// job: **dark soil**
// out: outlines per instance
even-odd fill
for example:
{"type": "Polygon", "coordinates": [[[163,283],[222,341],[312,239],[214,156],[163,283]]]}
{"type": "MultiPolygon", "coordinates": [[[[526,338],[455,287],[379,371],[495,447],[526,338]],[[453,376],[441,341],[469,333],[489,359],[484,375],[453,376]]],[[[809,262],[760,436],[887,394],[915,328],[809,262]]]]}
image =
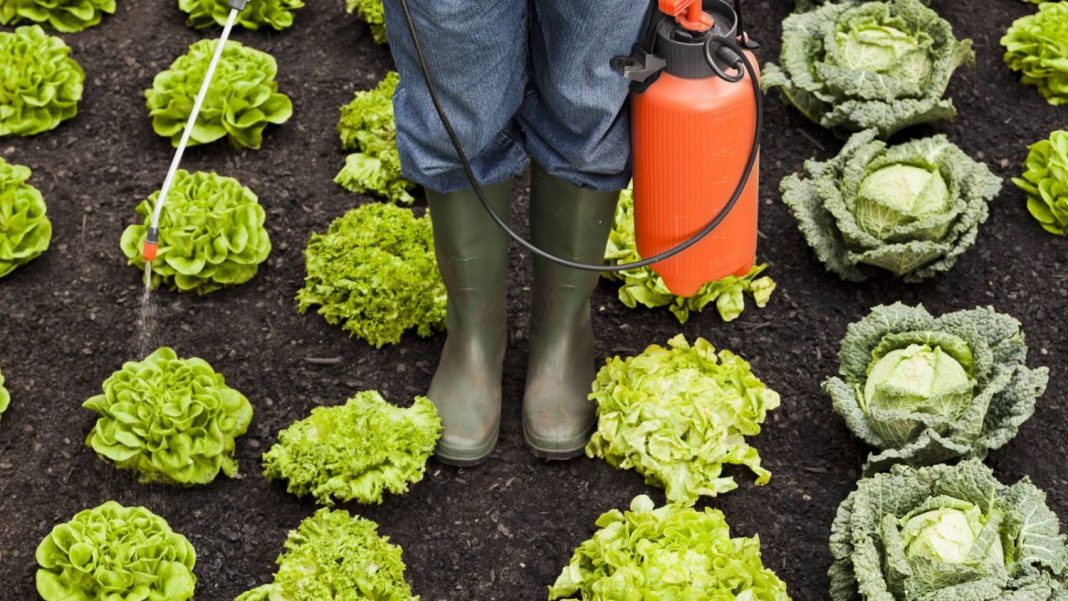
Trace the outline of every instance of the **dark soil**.
{"type": "MultiPolygon", "coordinates": [[[[173,2],[119,2],[119,12],[88,32],[64,36],[88,75],[79,117],[42,136],[0,141],[0,152],[9,161],[28,165],[47,200],[55,231],[52,250],[0,282],[0,365],[14,399],[0,430],[0,599],[34,599],[35,547],[53,525],[109,499],[148,506],[189,537],[198,551],[198,599],[226,601],[270,578],[284,537],[316,508],[262,479],[258,460],[280,429],[318,405],[339,403],[361,389],[375,389],[402,405],[426,390],[444,337],[407,337],[400,345],[376,350],[311,315],[298,315],[293,299],[303,279],[302,249],[308,237],[348,209],[371,199],[351,195],[331,182],[344,160],[335,131],[338,107],[383,76],[392,59],[337,1],[312,3],[287,33],[238,31],[235,38],[278,57],[281,88],[296,104],[292,121],[270,130],[261,152],[236,152],[221,144],[191,150],[184,166],[236,176],[253,189],[267,208],[274,252],[257,277],[247,285],[201,298],[159,293],[161,339],[184,355],[202,356],[251,399],[257,413],[249,433],[238,442],[241,477],[187,490],[143,486],[96,458],[82,443],[95,417],[80,406],[133,352],[141,279],[118,250],[119,234],[135,218],[133,206],[160,185],[173,149],[152,131],[142,96],[154,76],[205,34],[188,29],[173,2]],[[339,358],[336,364],[321,365],[310,358],[339,358]]],[[[1062,516],[1068,516],[1068,468],[1063,461],[1068,433],[1068,359],[1068,243],[1044,233],[1027,213],[1022,195],[1007,182],[975,247],[938,281],[910,286],[884,279],[854,286],[828,273],[810,252],[777,195],[777,182],[811,156],[828,157],[841,143],[774,99],[768,103],[763,166],[762,256],[780,286],[769,306],[724,325],[711,309],[680,328],[668,311],[628,310],[618,302],[613,284],[604,283],[594,298],[600,355],[631,354],[681,332],[741,353],[784,399],[755,443],[775,477],[767,487],[754,487],[747,473],[738,472],[741,488],[712,501],[725,512],[737,535],[761,535],[766,563],[787,581],[795,600],[825,599],[828,531],[838,504],[853,487],[866,451],[833,413],[818,384],[837,369],[836,351],[846,325],[880,302],[922,302],[935,313],[988,304],[1019,318],[1026,327],[1033,364],[1051,367],[1051,387],[1015,441],[989,459],[1005,482],[1030,474],[1062,516]]],[[[540,600],[577,545],[592,534],[596,517],[646,491],[641,476],[586,459],[551,464],[535,459],[522,442],[519,420],[528,314],[529,260],[515,251],[505,415],[500,445],[486,465],[459,470],[431,461],[425,481],[378,507],[347,507],[374,520],[403,549],[410,582],[422,599],[540,600]]],[[[998,40],[1011,21],[1034,8],[1022,2],[934,2],[962,36],[975,40],[979,68],[958,72],[949,91],[961,111],[958,120],[939,129],[1006,179],[1017,173],[1029,144],[1068,124],[1068,109],[1050,107],[1003,66],[998,40]]],[[[787,2],[747,2],[750,30],[765,43],[762,60],[775,57],[787,2]]]]}

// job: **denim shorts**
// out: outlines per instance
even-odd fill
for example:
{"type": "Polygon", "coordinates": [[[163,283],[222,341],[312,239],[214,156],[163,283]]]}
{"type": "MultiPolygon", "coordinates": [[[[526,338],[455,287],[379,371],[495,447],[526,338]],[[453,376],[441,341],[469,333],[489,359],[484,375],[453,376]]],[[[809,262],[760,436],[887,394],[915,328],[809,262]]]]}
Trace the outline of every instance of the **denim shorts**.
{"type": "MultiPolygon", "coordinates": [[[[622,189],[629,182],[631,160],[627,81],[609,66],[612,57],[628,54],[641,35],[651,3],[632,0],[408,0],[433,78],[445,108],[480,183],[497,183],[517,175],[531,158],[554,175],[581,187],[602,191],[622,189]]],[[[401,164],[407,178],[439,193],[454,192],[469,185],[429,96],[398,0],[384,0],[387,30],[400,81],[394,100],[401,164]]]]}

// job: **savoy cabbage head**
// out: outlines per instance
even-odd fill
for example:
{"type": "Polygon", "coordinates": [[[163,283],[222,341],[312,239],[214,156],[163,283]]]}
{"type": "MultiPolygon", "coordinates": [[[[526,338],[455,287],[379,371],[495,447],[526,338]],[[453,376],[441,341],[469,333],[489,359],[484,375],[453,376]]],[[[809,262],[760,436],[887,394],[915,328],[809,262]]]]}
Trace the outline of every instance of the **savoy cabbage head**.
{"type": "Polygon", "coordinates": [[[1010,69],[1021,72],[1023,84],[1036,86],[1041,96],[1053,105],[1068,105],[1068,2],[1043,2],[1038,8],[1038,13],[1024,16],[1014,22],[1000,42],[1005,49],[1004,60],[1010,69]]]}
{"type": "Polygon", "coordinates": [[[46,214],[47,208],[42,195],[35,187],[27,183],[32,173],[30,169],[24,166],[9,164],[0,156],[0,278],[4,277],[20,266],[39,256],[49,247],[52,235],[52,225],[46,214]]]}
{"type": "Polygon", "coordinates": [[[353,152],[347,156],[345,165],[335,178],[335,182],[353,192],[379,195],[399,204],[410,205],[415,201],[409,191],[415,186],[403,177],[396,139],[396,129],[392,99],[399,81],[398,72],[390,71],[374,89],[356,92],[354,99],[342,108],[338,128],[343,149],[353,152]]]}
{"type": "Polygon", "coordinates": [[[670,504],[657,508],[649,497],[642,495],[634,498],[628,512],[612,510],[600,516],[596,523],[599,528],[590,539],[582,543],[549,591],[549,601],[611,600],[790,601],[786,584],[762,563],[759,538],[732,538],[723,513],[717,509],[705,508],[702,512],[680,504],[670,504]]]}
{"type": "Polygon", "coordinates": [[[401,547],[389,543],[388,537],[379,536],[376,523],[341,510],[332,510],[323,508],[302,522],[297,530],[290,532],[285,544],[285,550],[277,559],[278,569],[272,582],[242,594],[234,601],[416,601],[405,578],[401,547]]]}
{"type": "Polygon", "coordinates": [[[891,601],[897,599],[944,601],[1063,601],[1068,595],[1063,581],[1068,555],[1056,515],[1047,507],[1045,494],[1025,478],[1011,487],[998,482],[989,468],[975,458],[955,465],[939,465],[917,469],[902,465],[861,481],[839,508],[832,527],[830,546],[832,556],[830,601],[891,601]]]}
{"type": "Polygon", "coordinates": [[[408,409],[388,404],[376,391],[365,391],[357,394],[343,406],[314,408],[309,417],[292,424],[279,434],[277,443],[263,457],[265,477],[269,480],[286,480],[289,492],[299,495],[312,494],[319,503],[327,505],[354,500],[367,504],[383,502],[383,493],[404,494],[410,485],[423,479],[427,460],[433,452],[442,428],[441,421],[433,404],[425,397],[419,396],[408,409]]]}
{"type": "Polygon", "coordinates": [[[825,4],[811,11],[795,13],[784,19],[781,64],[769,63],[764,67],[762,82],[765,90],[779,89],[785,98],[813,122],[837,131],[851,132],[875,128],[883,138],[912,125],[951,119],[956,113],[953,103],[943,97],[954,70],[963,64],[973,64],[974,58],[970,40],[960,41],[955,38],[950,24],[918,0],[892,0],[878,1],[845,0],[825,4]]]}
{"type": "Polygon", "coordinates": [[[898,304],[875,307],[868,316],[849,326],[840,350],[840,377],[829,378],[823,385],[835,408],[855,435],[881,451],[869,459],[868,469],[878,469],[892,463],[931,464],[961,457],[985,457],[988,451],[1004,446],[1016,435],[1019,426],[1033,414],[1037,397],[1045,391],[1049,370],[1026,366],[1027,348],[1019,321],[988,308],[959,311],[933,318],[922,306],[914,307],[898,304]]]}
{"type": "Polygon", "coordinates": [[[807,160],[803,172],[785,177],[780,184],[783,200],[797,220],[801,233],[827,268],[848,281],[862,281],[879,268],[912,283],[949,270],[976,239],[979,225],[988,219],[988,203],[1001,189],[1002,181],[983,164],[973,160],[941,134],[892,146],[878,140],[873,130],[853,134],[837,156],[825,161],[807,160]]]}
{"type": "Polygon", "coordinates": [[[1021,176],[1011,180],[1027,194],[1029,211],[1045,230],[1053,234],[1064,236],[1068,235],[1068,130],[1053,131],[1049,139],[1041,140],[1030,146],[1029,153],[1024,165],[1025,170],[1021,176]]]}
{"type": "MultiPolygon", "coordinates": [[[[248,4],[238,15],[236,24],[251,30],[257,30],[267,25],[275,30],[283,30],[293,25],[296,10],[304,7],[304,0],[249,0],[248,4]]],[[[231,10],[228,0],[178,0],[179,8],[189,15],[188,22],[190,26],[201,29],[216,25],[225,25],[231,10]]]]}
{"type": "Polygon", "coordinates": [[[0,25],[10,25],[28,22],[44,24],[46,23],[59,32],[68,33],[78,32],[99,24],[105,14],[114,14],[116,7],[116,0],[3,0],[0,4],[0,25]]]}
{"type": "Polygon", "coordinates": [[[54,129],[63,121],[74,117],[83,92],[84,72],[78,63],[69,56],[70,49],[59,37],[47,35],[40,26],[21,26],[13,32],[0,32],[0,127],[0,137],[10,135],[29,136],[54,129]]]}
{"type": "Polygon", "coordinates": [[[36,576],[36,590],[44,601],[188,601],[193,599],[196,577],[193,571],[196,561],[195,550],[185,537],[173,531],[163,518],[142,507],[125,507],[114,501],[109,501],[100,506],[77,513],[69,522],[55,526],[36,549],[36,560],[39,566],[36,576]]]}
{"type": "MultiPolygon", "coordinates": [[[[685,323],[692,313],[701,311],[713,303],[723,321],[730,321],[738,317],[745,308],[745,295],[751,295],[757,307],[764,308],[777,284],[769,277],[760,275],[766,270],[767,264],[754,266],[746,276],[730,276],[705,284],[695,295],[688,297],[675,296],[668,288],[662,277],[649,267],[630,269],[620,272],[605,272],[604,277],[621,281],[618,296],[626,307],[635,308],[638,304],[651,308],[666,306],[680,323],[685,323]]],[[[637,249],[634,222],[634,202],[630,188],[622,192],[616,208],[614,224],[607,243],[605,256],[606,264],[617,265],[634,262],[641,259],[637,249]]]]}

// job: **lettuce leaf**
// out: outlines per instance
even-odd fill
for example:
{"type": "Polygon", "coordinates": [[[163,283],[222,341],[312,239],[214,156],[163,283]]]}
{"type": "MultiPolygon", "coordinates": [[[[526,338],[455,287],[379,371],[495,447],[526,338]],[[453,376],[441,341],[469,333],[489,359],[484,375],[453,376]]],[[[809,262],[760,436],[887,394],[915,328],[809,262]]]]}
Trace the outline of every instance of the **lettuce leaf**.
{"type": "Polygon", "coordinates": [[[9,164],[0,156],[0,278],[6,276],[17,268],[41,255],[50,245],[52,234],[52,225],[46,214],[47,208],[42,195],[35,187],[27,183],[32,174],[31,170],[25,166],[9,164]]]}
{"type": "Polygon", "coordinates": [[[1039,5],[1037,13],[1017,19],[1002,38],[1001,43],[1006,50],[1004,59],[1009,68],[1022,73],[1022,83],[1036,86],[1041,96],[1052,105],[1068,105],[1068,2],[1046,2],[1039,5]]]}

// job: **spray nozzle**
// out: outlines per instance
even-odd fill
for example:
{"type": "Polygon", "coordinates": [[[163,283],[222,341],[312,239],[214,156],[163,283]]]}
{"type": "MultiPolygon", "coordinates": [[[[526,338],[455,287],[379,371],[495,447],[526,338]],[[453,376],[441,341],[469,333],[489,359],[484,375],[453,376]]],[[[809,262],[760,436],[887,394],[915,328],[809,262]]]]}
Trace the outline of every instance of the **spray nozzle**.
{"type": "Polygon", "coordinates": [[[158,249],[159,230],[158,227],[150,227],[147,232],[145,241],[143,245],[142,254],[143,259],[148,263],[153,262],[157,255],[158,249]]]}

